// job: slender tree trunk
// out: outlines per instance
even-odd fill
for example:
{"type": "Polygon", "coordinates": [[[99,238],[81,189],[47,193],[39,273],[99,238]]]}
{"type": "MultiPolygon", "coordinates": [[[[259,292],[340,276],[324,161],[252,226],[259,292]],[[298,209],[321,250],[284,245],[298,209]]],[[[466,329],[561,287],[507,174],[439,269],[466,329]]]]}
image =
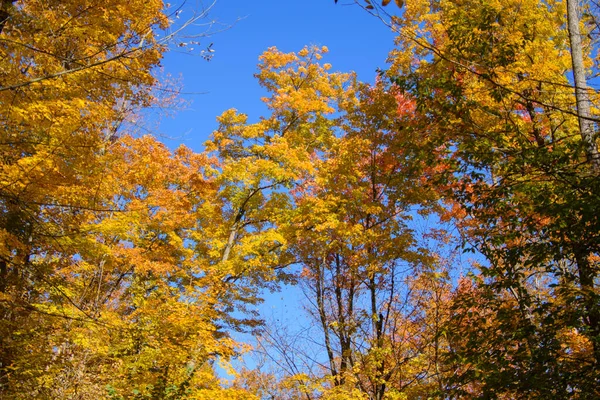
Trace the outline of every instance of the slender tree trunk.
{"type": "Polygon", "coordinates": [[[337,307],[337,328],[340,346],[340,360],[339,369],[340,377],[339,381],[342,386],[345,382],[347,372],[351,366],[351,341],[348,332],[347,316],[349,321],[352,316],[346,315],[346,310],[344,309],[343,288],[343,274],[341,262],[339,254],[336,254],[335,259],[335,270],[334,291],[337,307]]]}
{"type": "Polygon", "coordinates": [[[581,135],[586,147],[587,158],[596,172],[600,171],[600,158],[596,142],[594,124],[591,118],[590,105],[590,101],[584,68],[581,35],[579,27],[578,0],[567,0],[567,19],[570,43],[576,98],[577,110],[581,135]]]}
{"type": "Polygon", "coordinates": [[[327,319],[324,301],[324,280],[322,268],[317,260],[314,267],[317,269],[317,275],[315,281],[315,288],[317,305],[321,327],[323,331],[326,350],[328,356],[330,372],[336,381],[339,385],[337,368],[336,367],[334,354],[332,349],[330,336],[329,333],[329,325],[327,319]]]}

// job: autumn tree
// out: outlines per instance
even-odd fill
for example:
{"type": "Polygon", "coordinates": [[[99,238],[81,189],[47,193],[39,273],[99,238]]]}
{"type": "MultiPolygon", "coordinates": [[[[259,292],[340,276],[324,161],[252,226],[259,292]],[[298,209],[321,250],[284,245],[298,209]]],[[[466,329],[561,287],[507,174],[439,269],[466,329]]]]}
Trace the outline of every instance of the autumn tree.
{"type": "Polygon", "coordinates": [[[197,254],[194,247],[194,233],[201,229],[195,209],[214,199],[214,186],[202,174],[209,164],[206,158],[182,147],[173,154],[150,136],[136,139],[124,135],[103,156],[103,179],[96,187],[97,210],[78,210],[79,226],[84,233],[54,237],[53,246],[31,260],[33,267],[47,268],[47,274],[32,282],[28,295],[30,315],[23,315],[18,327],[13,328],[6,349],[14,350],[9,376],[10,393],[22,393],[25,397],[84,398],[135,396],[139,398],[213,398],[221,389],[208,361],[218,356],[226,359],[236,351],[236,346],[215,323],[224,317],[222,311],[215,309],[214,289],[221,281],[209,272],[204,254],[197,254]]]}
{"type": "Polygon", "coordinates": [[[531,281],[519,288],[512,287],[500,289],[501,280],[491,281],[480,276],[474,279],[462,279],[449,304],[452,316],[445,325],[450,350],[443,354],[445,367],[454,372],[446,378],[445,389],[439,396],[451,395],[460,398],[476,398],[489,397],[510,399],[515,398],[596,398],[598,394],[594,381],[596,373],[588,366],[594,361],[590,342],[580,330],[564,326],[564,321],[572,318],[575,313],[573,305],[564,304],[564,291],[551,293],[545,285],[531,281]]]}
{"type": "Polygon", "coordinates": [[[221,214],[224,219],[220,225],[222,241],[206,243],[208,250],[222,253],[221,263],[230,269],[226,281],[236,281],[244,277],[245,272],[251,269],[260,274],[246,286],[251,290],[280,278],[286,279],[286,267],[295,261],[288,249],[288,239],[284,230],[289,221],[289,213],[294,206],[290,191],[306,179],[314,169],[313,160],[314,156],[325,149],[331,138],[332,123],[325,117],[335,111],[330,104],[345,94],[348,76],[341,74],[327,74],[328,65],[319,65],[315,62],[326,49],[304,49],[298,53],[283,53],[273,48],[262,54],[257,76],[261,85],[269,92],[270,96],[264,99],[272,114],[256,123],[248,123],[248,117],[236,110],[228,110],[218,118],[219,126],[206,146],[209,151],[221,160],[218,177],[222,199],[221,214]]]}
{"type": "Polygon", "coordinates": [[[342,129],[328,154],[317,163],[318,169],[308,187],[298,191],[296,200],[303,219],[310,230],[299,237],[293,247],[303,271],[301,276],[313,314],[320,328],[332,387],[324,397],[344,393],[351,397],[358,395],[355,391],[369,398],[378,399],[402,395],[417,385],[423,388],[435,369],[427,351],[434,337],[424,332],[426,315],[437,307],[426,299],[435,285],[434,280],[428,281],[433,287],[416,289],[429,273],[436,275],[435,257],[418,244],[410,223],[418,208],[425,214],[436,195],[411,182],[418,177],[415,166],[407,163],[401,141],[410,135],[409,121],[415,105],[403,98],[397,89],[385,90],[381,84],[371,87],[363,85],[354,102],[340,105],[344,115],[337,124],[342,129]]]}
{"type": "Polygon", "coordinates": [[[0,215],[0,398],[214,398],[223,396],[249,398],[233,388],[225,394],[211,366],[218,359],[225,361],[240,349],[224,332],[230,310],[219,308],[219,294],[236,292],[222,280],[224,275],[200,245],[208,227],[220,223],[214,216],[218,185],[213,182],[216,162],[182,147],[174,153],[151,137],[134,138],[126,129],[131,114],[155,101],[156,79],[151,71],[159,62],[168,42],[158,38],[169,23],[162,1],[91,1],[42,1],[3,2],[2,7],[2,32],[0,36],[1,168],[0,215]]]}
{"type": "MultiPolygon", "coordinates": [[[[509,325],[513,314],[520,323],[509,328],[515,333],[528,331],[522,338],[544,343],[533,347],[524,342],[509,344],[508,338],[494,337],[503,348],[486,353],[474,342],[465,347],[460,359],[474,368],[481,379],[493,379],[493,372],[501,373],[502,379],[486,383],[486,391],[472,396],[526,396],[534,394],[519,384],[518,363],[503,364],[513,345],[522,350],[523,368],[541,380],[569,382],[570,396],[593,397],[598,378],[599,305],[597,284],[599,243],[597,209],[598,176],[594,163],[595,135],[589,135],[577,119],[590,120],[576,107],[575,90],[569,79],[573,64],[564,3],[528,1],[502,2],[458,1],[429,3],[409,2],[390,21],[397,34],[397,49],[390,54],[392,65],[384,74],[416,104],[415,124],[420,124],[418,140],[414,140],[413,155],[436,168],[424,172],[428,183],[437,187],[462,230],[466,245],[480,252],[488,260],[479,267],[483,277],[478,286],[486,296],[498,296],[488,302],[490,312],[509,325]],[[578,337],[577,363],[562,362],[561,349],[571,349],[571,333],[578,337]],[[508,313],[503,299],[512,298],[514,308],[508,313]]],[[[583,53],[584,64],[593,65],[595,52],[583,53]]],[[[473,333],[481,332],[485,326],[472,324],[473,333]]],[[[588,91],[592,105],[597,93],[588,91]]],[[[581,22],[582,33],[588,27],[581,22]]]]}
{"type": "Polygon", "coordinates": [[[55,252],[57,238],[75,236],[81,231],[82,215],[87,211],[102,207],[96,198],[92,179],[101,180],[101,172],[95,160],[111,142],[112,123],[120,120],[118,102],[144,103],[153,80],[149,69],[158,63],[161,50],[152,46],[119,62],[107,62],[116,51],[127,49],[132,50],[156,27],[167,22],[158,2],[149,5],[130,3],[131,7],[108,7],[97,4],[82,5],[77,2],[30,2],[11,4],[3,1],[4,27],[0,41],[2,56],[1,96],[3,105],[2,120],[2,189],[0,194],[2,206],[2,252],[0,268],[2,276],[3,316],[2,389],[6,389],[15,357],[11,349],[25,346],[8,344],[22,336],[14,336],[17,328],[29,325],[23,323],[38,313],[33,304],[46,294],[36,288],[40,281],[48,280],[54,272],[52,264],[40,261],[55,252]],[[96,66],[75,72],[70,70],[89,65],[96,66]]]}
{"type": "Polygon", "coordinates": [[[220,234],[226,241],[214,245],[224,250],[224,261],[233,268],[228,280],[244,279],[240,274],[253,265],[264,267],[263,281],[271,280],[289,264],[301,271],[295,278],[305,290],[323,349],[323,369],[313,360],[307,359],[279,333],[266,327],[262,334],[264,350],[279,352],[284,375],[275,376],[259,371],[244,371],[237,383],[259,393],[276,393],[284,398],[382,398],[433,393],[441,381],[438,351],[443,345],[439,336],[449,289],[447,277],[434,255],[420,247],[408,223],[418,209],[424,215],[437,206],[437,195],[423,185],[416,185],[427,165],[407,162],[412,155],[403,149],[403,141],[409,143],[414,130],[410,125],[416,105],[402,95],[398,86],[389,90],[382,84],[371,86],[358,83],[353,76],[329,72],[330,65],[319,63],[323,50],[306,48],[297,53],[283,53],[273,48],[262,55],[257,78],[270,94],[264,99],[272,114],[250,124],[246,116],[230,109],[219,118],[220,126],[207,146],[224,161],[218,180],[224,185],[223,194],[229,197],[223,215],[228,216],[230,230],[220,234]],[[294,364],[293,359],[302,359],[302,366],[294,364]]]}

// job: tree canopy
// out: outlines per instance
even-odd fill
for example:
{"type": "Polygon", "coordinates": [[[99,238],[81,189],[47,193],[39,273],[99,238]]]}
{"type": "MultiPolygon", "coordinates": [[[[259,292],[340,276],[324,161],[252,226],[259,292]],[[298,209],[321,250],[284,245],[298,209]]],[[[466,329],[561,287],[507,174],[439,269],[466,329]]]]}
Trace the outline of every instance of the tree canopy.
{"type": "Polygon", "coordinates": [[[165,33],[172,22],[162,1],[4,0],[0,14],[0,399],[427,399],[600,398],[600,168],[598,150],[598,94],[593,85],[598,68],[596,4],[565,1],[513,0],[355,1],[393,30],[397,41],[375,83],[363,83],[353,72],[336,72],[327,59],[327,46],[309,46],[287,53],[272,47],[260,55],[256,79],[265,91],[265,114],[255,122],[241,110],[225,110],[203,151],[168,147],[156,136],[139,133],[133,122],[149,107],[166,105],[156,72],[173,36],[165,33]],[[292,338],[287,329],[265,322],[255,309],[266,290],[283,290],[295,284],[307,295],[304,308],[313,323],[311,334],[292,338]],[[231,362],[249,353],[262,354],[267,361],[248,368],[231,362]],[[255,335],[255,347],[236,340],[234,331],[255,335]],[[460,254],[475,253],[466,266],[460,254]],[[228,370],[229,382],[216,369],[228,370]]]}

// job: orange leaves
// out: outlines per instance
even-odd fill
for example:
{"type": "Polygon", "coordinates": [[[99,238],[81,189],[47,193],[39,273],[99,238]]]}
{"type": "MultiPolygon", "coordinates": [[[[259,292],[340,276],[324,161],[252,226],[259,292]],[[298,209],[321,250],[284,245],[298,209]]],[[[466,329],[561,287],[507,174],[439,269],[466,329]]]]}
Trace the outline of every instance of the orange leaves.
{"type": "Polygon", "coordinates": [[[408,98],[407,95],[402,93],[399,90],[398,93],[395,95],[398,106],[397,112],[399,117],[401,118],[405,116],[409,116],[413,115],[416,111],[416,106],[414,100],[408,98]]]}
{"type": "MultiPolygon", "coordinates": [[[[228,300],[245,302],[243,290],[229,290],[224,278],[230,270],[218,264],[207,243],[220,240],[223,217],[216,176],[220,168],[215,159],[183,147],[173,151],[150,136],[136,137],[129,131],[132,114],[158,100],[151,94],[155,80],[151,72],[165,50],[155,31],[167,25],[162,1],[116,0],[108,2],[68,0],[20,1],[3,26],[0,54],[1,162],[0,171],[0,317],[0,397],[56,398],[163,397],[168,392],[200,398],[219,398],[219,383],[208,361],[220,356],[227,360],[240,349],[217,326],[217,320],[228,320],[228,300]]],[[[254,243],[249,248],[272,246],[282,238],[271,234],[264,237],[264,246],[254,243]]]]}
{"type": "MultiPolygon", "coordinates": [[[[87,248],[79,247],[78,257],[86,261],[86,265],[97,265],[90,271],[92,275],[77,277],[79,281],[91,278],[95,293],[93,306],[103,322],[112,328],[109,348],[120,363],[117,372],[129,377],[127,381],[113,381],[110,374],[107,378],[115,391],[126,394],[132,387],[144,392],[149,384],[160,381],[162,372],[172,385],[182,385],[189,379],[195,382],[195,370],[189,366],[195,364],[199,368],[211,357],[217,354],[227,358],[234,352],[235,346],[218,332],[213,322],[224,315],[214,309],[214,304],[220,301],[215,287],[222,275],[213,276],[207,266],[210,262],[210,256],[196,249],[198,234],[206,236],[210,225],[221,221],[214,220],[206,207],[216,201],[215,187],[202,173],[210,165],[207,156],[196,154],[183,147],[172,152],[152,137],[131,138],[127,136],[114,143],[105,155],[106,168],[103,182],[97,195],[102,197],[104,206],[111,211],[96,214],[97,218],[86,227],[90,240],[87,248]]],[[[61,273],[68,275],[75,272],[66,270],[61,273]]]]}

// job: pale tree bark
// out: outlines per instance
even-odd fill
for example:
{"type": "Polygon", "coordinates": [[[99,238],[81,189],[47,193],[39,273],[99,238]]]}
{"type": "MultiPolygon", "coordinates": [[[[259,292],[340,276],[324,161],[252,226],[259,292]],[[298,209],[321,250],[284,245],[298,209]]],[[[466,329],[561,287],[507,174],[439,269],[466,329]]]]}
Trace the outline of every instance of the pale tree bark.
{"type": "Polygon", "coordinates": [[[585,144],[587,157],[595,172],[600,172],[600,158],[596,141],[594,122],[591,117],[591,105],[585,73],[581,35],[579,27],[579,23],[578,0],[567,0],[567,19],[571,51],[577,109],[580,129],[580,133],[585,144]]]}

